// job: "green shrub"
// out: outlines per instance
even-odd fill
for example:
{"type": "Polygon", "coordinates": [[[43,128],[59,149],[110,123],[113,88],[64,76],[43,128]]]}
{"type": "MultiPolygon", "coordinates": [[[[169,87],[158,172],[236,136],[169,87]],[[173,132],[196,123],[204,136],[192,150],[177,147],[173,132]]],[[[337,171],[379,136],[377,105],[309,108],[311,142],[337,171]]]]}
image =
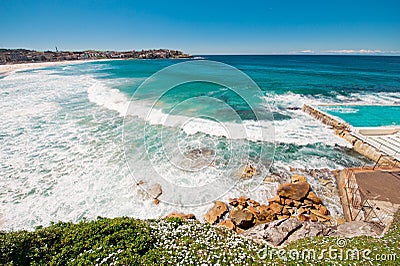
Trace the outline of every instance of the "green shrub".
{"type": "MultiPolygon", "coordinates": [[[[399,244],[400,226],[400,215],[396,214],[394,223],[383,238],[359,237],[348,239],[346,247],[371,250],[370,258],[375,258],[377,254],[396,254],[395,259],[385,261],[369,260],[344,260],[324,258],[313,260],[306,260],[300,261],[268,256],[272,250],[277,255],[277,250],[244,238],[227,229],[212,226],[194,221],[184,221],[178,218],[173,218],[157,220],[140,220],[126,217],[111,219],[99,218],[95,221],[83,221],[77,224],[67,223],[58,223],[45,228],[38,228],[34,231],[0,232],[0,265],[91,265],[95,264],[112,265],[205,265],[304,265],[308,264],[321,265],[362,265],[367,264],[400,265],[400,249],[399,244]]],[[[331,237],[317,237],[303,239],[293,243],[282,251],[313,249],[319,254],[322,250],[331,247],[337,247],[337,238],[331,237]]]]}
{"type": "Polygon", "coordinates": [[[78,224],[66,223],[61,223],[55,224],[43,229],[38,229],[33,232],[24,231],[5,233],[1,233],[0,238],[0,264],[8,264],[23,265],[32,264],[69,265],[86,264],[96,262],[111,262],[121,258],[121,261],[128,261],[132,264],[140,264],[142,258],[153,246],[154,242],[154,238],[147,223],[143,221],[130,218],[117,218],[113,219],[99,219],[95,221],[87,222],[83,221],[78,224]]]}

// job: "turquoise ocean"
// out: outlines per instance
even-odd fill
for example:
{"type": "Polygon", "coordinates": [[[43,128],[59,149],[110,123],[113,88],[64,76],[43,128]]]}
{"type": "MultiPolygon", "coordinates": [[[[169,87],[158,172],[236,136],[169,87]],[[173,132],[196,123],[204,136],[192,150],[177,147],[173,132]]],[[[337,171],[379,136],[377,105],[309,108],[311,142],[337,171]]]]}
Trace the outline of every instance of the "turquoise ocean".
{"type": "MultiPolygon", "coordinates": [[[[343,104],[343,107],[323,107],[328,111],[357,126],[378,126],[399,125],[400,106],[400,57],[275,55],[263,56],[212,56],[202,55],[194,59],[180,60],[117,60],[89,62],[20,71],[0,78],[1,111],[0,142],[0,214],[3,221],[0,230],[29,229],[59,221],[79,221],[85,218],[128,216],[140,218],[159,218],[173,211],[191,212],[200,218],[211,205],[206,195],[200,195],[204,204],[188,207],[162,202],[157,206],[135,183],[146,178],[148,171],[144,162],[150,158],[156,171],[163,173],[176,184],[191,187],[208,184],[228,168],[233,173],[247,162],[232,154],[241,154],[245,146],[248,161],[257,160],[257,177],[276,176],[275,182],[264,183],[253,191],[246,191],[247,183],[232,173],[231,182],[239,185],[221,196],[222,200],[243,194],[264,202],[275,193],[276,183],[287,181],[291,169],[338,169],[363,165],[372,163],[353,151],[348,143],[333,134],[332,130],[300,111],[303,104],[343,104]],[[233,126],[244,124],[250,128],[258,128],[253,111],[240,96],[225,87],[210,83],[194,82],[183,84],[163,95],[154,107],[148,100],[159,88],[148,87],[139,97],[135,94],[143,82],[158,71],[178,63],[204,59],[231,65],[246,74],[259,86],[261,93],[252,98],[259,113],[273,114],[259,117],[259,122],[272,124],[274,129],[273,144],[250,133],[246,139],[227,133],[215,124],[220,121],[233,126]],[[197,156],[193,151],[207,150],[212,157],[213,166],[187,175],[170,167],[171,159],[163,151],[166,147],[173,151],[177,146],[182,153],[197,156]],[[206,99],[214,99],[233,110],[235,114],[206,99]],[[137,134],[131,139],[123,138],[124,131],[137,134]],[[175,122],[182,118],[192,122],[184,124],[175,122]],[[151,117],[145,114],[150,107],[153,111],[151,117]],[[371,107],[371,105],[393,105],[389,107],[371,107]],[[202,117],[190,120],[201,111],[202,117]],[[259,156],[262,148],[267,157],[259,156]],[[164,142],[159,137],[160,130],[163,134],[164,142]],[[197,96],[195,101],[186,100],[197,96]],[[176,103],[184,103],[175,108],[176,103]],[[210,117],[218,118],[214,122],[210,117]]],[[[309,178],[311,185],[323,194],[333,214],[341,215],[339,197],[335,194],[324,194],[324,186],[317,177],[309,178]]],[[[184,165],[182,161],[174,161],[178,165],[184,165]]]]}

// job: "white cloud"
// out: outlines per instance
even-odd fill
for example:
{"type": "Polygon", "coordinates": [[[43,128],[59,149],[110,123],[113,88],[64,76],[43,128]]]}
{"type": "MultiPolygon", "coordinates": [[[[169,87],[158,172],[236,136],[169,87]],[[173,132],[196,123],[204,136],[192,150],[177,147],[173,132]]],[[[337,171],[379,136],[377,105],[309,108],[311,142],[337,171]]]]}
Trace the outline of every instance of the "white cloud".
{"type": "Polygon", "coordinates": [[[299,51],[299,53],[315,53],[315,51],[313,50],[301,50],[303,51],[299,51]]]}
{"type": "Polygon", "coordinates": [[[291,54],[336,54],[341,55],[339,54],[346,55],[352,55],[350,54],[359,55],[400,55],[400,50],[393,50],[389,51],[376,49],[375,50],[371,49],[361,49],[357,50],[353,49],[348,49],[328,50],[317,51],[313,50],[307,49],[306,50],[294,51],[288,53],[291,54]]]}
{"type": "Polygon", "coordinates": [[[294,51],[289,52],[289,54],[312,54],[317,53],[313,50],[307,49],[306,50],[294,51]]]}
{"type": "Polygon", "coordinates": [[[326,53],[341,54],[380,54],[385,53],[381,50],[377,50],[363,49],[358,50],[348,49],[344,49],[342,50],[330,50],[322,51],[322,53],[326,53]]]}
{"type": "Polygon", "coordinates": [[[395,55],[400,55],[400,50],[389,50],[391,51],[375,49],[377,50],[369,49],[361,49],[357,50],[353,49],[349,49],[329,50],[318,50],[304,49],[306,50],[301,50],[291,51],[287,53],[272,53],[275,54],[292,54],[296,55],[307,54],[325,55],[330,54],[345,55],[395,55]]]}

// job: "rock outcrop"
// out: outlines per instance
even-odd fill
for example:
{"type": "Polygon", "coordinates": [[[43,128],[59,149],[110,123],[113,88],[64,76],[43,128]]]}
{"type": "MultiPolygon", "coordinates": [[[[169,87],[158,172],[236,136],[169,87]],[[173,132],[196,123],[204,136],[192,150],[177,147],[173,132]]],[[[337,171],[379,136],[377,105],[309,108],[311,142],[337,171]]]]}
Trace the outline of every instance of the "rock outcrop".
{"type": "Polygon", "coordinates": [[[251,164],[247,164],[247,165],[241,168],[240,173],[240,178],[243,179],[248,179],[256,175],[257,171],[255,167],[251,164]]]}
{"type": "Polygon", "coordinates": [[[194,214],[186,214],[175,212],[173,212],[164,217],[167,218],[180,218],[185,220],[189,219],[193,219],[195,220],[196,218],[194,214]]]}
{"type": "Polygon", "coordinates": [[[158,205],[159,203],[159,199],[158,199],[162,194],[162,188],[160,184],[156,183],[157,184],[153,184],[150,188],[147,189],[147,194],[148,192],[149,196],[153,198],[153,200],[154,204],[158,205]]]}
{"type": "Polygon", "coordinates": [[[231,220],[238,228],[242,229],[246,229],[257,224],[268,222],[276,219],[276,215],[274,211],[270,207],[266,205],[262,205],[258,202],[249,198],[241,196],[243,197],[237,198],[229,199],[229,205],[235,207],[231,210],[229,215],[231,220]]]}
{"type": "Polygon", "coordinates": [[[216,226],[223,227],[224,227],[235,231],[236,229],[236,227],[234,223],[230,220],[225,220],[221,222],[216,226]]]}
{"type": "Polygon", "coordinates": [[[185,154],[186,157],[190,159],[197,159],[203,157],[207,157],[215,155],[215,151],[207,148],[202,148],[198,149],[194,149],[189,152],[185,154]]]}
{"type": "Polygon", "coordinates": [[[297,183],[293,183],[281,184],[278,186],[277,193],[280,197],[287,198],[294,200],[298,200],[299,201],[305,198],[310,189],[310,185],[306,182],[295,182],[297,183]]]}
{"type": "Polygon", "coordinates": [[[378,227],[372,223],[357,221],[347,223],[337,226],[331,226],[318,222],[306,222],[291,218],[280,220],[258,225],[242,233],[242,235],[255,241],[260,243],[261,242],[274,246],[284,246],[292,242],[305,237],[326,236],[350,237],[363,235],[377,237],[382,233],[383,229],[378,227]]]}
{"type": "Polygon", "coordinates": [[[242,229],[247,229],[255,225],[254,217],[254,214],[251,212],[247,210],[241,209],[235,209],[231,211],[229,216],[232,222],[237,226],[242,229]]]}
{"type": "Polygon", "coordinates": [[[377,224],[371,222],[357,221],[351,221],[353,222],[344,223],[337,226],[335,231],[330,236],[347,237],[366,236],[379,237],[381,236],[384,229],[384,228],[380,226],[377,224]]]}
{"type": "MultiPolygon", "coordinates": [[[[268,205],[260,203],[247,197],[242,196],[238,198],[233,198],[229,199],[229,205],[232,206],[229,215],[229,222],[222,221],[219,225],[232,229],[239,233],[256,225],[267,223],[276,220],[286,219],[291,217],[296,218],[299,222],[314,221],[324,222],[330,225],[332,218],[329,214],[329,210],[324,206],[322,201],[311,189],[309,184],[304,176],[298,175],[292,175],[292,183],[280,184],[277,190],[277,194],[275,197],[268,199],[268,205]]],[[[219,201],[215,203],[214,207],[206,214],[205,219],[209,224],[215,224],[225,213],[229,211],[225,203],[219,201]]]]}
{"type": "Polygon", "coordinates": [[[214,204],[214,206],[206,213],[205,218],[206,222],[207,222],[212,225],[216,223],[224,214],[228,212],[228,206],[223,202],[219,201],[215,201],[214,204]]]}
{"type": "Polygon", "coordinates": [[[322,200],[311,189],[305,177],[300,175],[293,175],[291,179],[291,183],[281,184],[278,187],[277,192],[277,196],[268,200],[272,209],[280,212],[276,213],[278,218],[282,218],[295,217],[297,214],[297,218],[302,221],[314,221],[329,222],[332,218],[328,209],[323,204],[322,200]]]}

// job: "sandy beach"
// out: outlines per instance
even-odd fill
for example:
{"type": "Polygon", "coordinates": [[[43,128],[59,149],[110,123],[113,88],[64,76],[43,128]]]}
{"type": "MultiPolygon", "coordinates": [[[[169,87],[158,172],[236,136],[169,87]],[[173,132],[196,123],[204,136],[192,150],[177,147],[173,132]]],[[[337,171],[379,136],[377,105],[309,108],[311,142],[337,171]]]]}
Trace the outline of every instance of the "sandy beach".
{"type": "Polygon", "coordinates": [[[14,72],[30,69],[40,68],[58,65],[83,64],[82,63],[97,61],[104,61],[115,60],[113,59],[101,59],[97,60],[77,60],[63,61],[49,62],[31,63],[11,64],[4,65],[0,65],[0,76],[5,76],[14,72]]]}

